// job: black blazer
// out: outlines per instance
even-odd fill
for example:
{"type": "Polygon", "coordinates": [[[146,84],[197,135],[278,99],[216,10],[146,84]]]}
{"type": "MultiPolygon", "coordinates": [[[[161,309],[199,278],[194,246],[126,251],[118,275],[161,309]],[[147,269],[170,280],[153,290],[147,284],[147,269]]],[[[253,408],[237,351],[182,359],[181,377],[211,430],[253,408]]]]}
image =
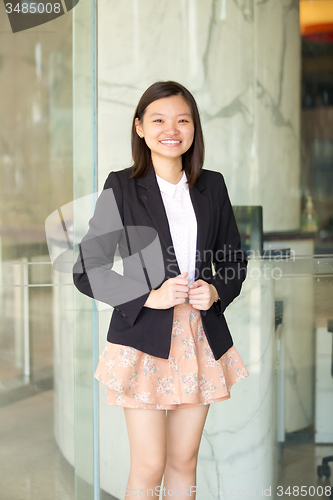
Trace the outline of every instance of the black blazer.
{"type": "MultiPolygon", "coordinates": [[[[169,356],[173,318],[173,307],[166,309],[152,309],[144,306],[151,289],[158,289],[164,281],[181,273],[176,259],[166,213],[152,162],[148,173],[143,179],[129,179],[133,167],[109,174],[102,193],[97,201],[94,214],[89,223],[89,231],[81,241],[78,259],[73,269],[74,284],[82,293],[106,303],[114,307],[107,336],[109,342],[133,347],[148,354],[165,359],[169,356]],[[131,246],[129,235],[134,226],[147,227],[146,240],[131,246]],[[123,261],[123,276],[112,270],[117,244],[123,261]],[[118,215],[108,216],[115,213],[111,198],[104,195],[113,192],[118,215]],[[142,249],[150,243],[153,250],[142,259],[142,249]],[[129,258],[132,254],[135,264],[129,258]],[[160,237],[153,240],[156,234],[160,237]]],[[[196,279],[202,279],[216,287],[220,300],[205,311],[200,311],[204,330],[216,361],[234,344],[223,313],[226,308],[240,293],[247,271],[247,255],[241,248],[240,236],[222,173],[203,169],[195,184],[189,191],[197,220],[196,279]],[[213,263],[216,274],[211,273],[213,263]]]]}

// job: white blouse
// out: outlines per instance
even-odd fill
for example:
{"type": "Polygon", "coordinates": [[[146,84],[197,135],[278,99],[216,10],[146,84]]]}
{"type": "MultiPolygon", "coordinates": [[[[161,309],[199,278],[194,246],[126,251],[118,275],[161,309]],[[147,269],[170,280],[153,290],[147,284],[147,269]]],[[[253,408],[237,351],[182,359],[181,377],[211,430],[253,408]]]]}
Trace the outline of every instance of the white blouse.
{"type": "Polygon", "coordinates": [[[156,174],[157,181],[160,189],[168,220],[176,258],[181,272],[188,272],[187,278],[190,286],[195,280],[195,265],[196,253],[197,231],[197,220],[191,199],[185,171],[183,171],[183,175],[180,181],[176,185],[169,182],[160,177],[156,174]]]}

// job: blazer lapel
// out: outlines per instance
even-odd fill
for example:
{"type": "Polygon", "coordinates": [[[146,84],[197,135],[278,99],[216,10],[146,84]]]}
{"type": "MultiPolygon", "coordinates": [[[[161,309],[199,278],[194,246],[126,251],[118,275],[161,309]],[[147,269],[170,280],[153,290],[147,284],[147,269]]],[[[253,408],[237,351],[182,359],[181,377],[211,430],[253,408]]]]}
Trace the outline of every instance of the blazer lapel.
{"type": "Polygon", "coordinates": [[[198,276],[201,269],[201,266],[204,260],[204,250],[206,250],[207,238],[209,226],[212,222],[212,221],[209,209],[209,201],[207,197],[204,193],[205,186],[199,176],[194,186],[190,190],[190,194],[192,202],[193,207],[196,215],[197,221],[197,237],[196,260],[196,276],[198,276]]]}
{"type": "MultiPolygon", "coordinates": [[[[138,180],[138,186],[143,187],[142,194],[139,194],[158,232],[161,241],[166,249],[171,248],[174,256],[175,254],[170,229],[162,197],[157,181],[154,168],[151,162],[148,174],[143,178],[138,180]]],[[[197,220],[197,237],[196,260],[196,275],[198,275],[203,257],[203,252],[205,248],[210,220],[209,207],[209,201],[203,193],[205,187],[199,176],[195,185],[189,190],[193,206],[197,220]]],[[[179,264],[176,259],[178,274],[180,274],[179,264]]]]}

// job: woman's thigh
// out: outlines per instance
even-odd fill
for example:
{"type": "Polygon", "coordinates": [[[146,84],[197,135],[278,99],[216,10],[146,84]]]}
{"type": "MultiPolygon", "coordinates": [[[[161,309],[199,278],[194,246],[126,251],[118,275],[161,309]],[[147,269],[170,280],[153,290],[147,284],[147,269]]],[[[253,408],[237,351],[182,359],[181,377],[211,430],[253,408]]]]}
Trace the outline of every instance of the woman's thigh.
{"type": "Polygon", "coordinates": [[[126,422],[129,440],[131,457],[131,465],[134,466],[138,465],[142,466],[144,462],[147,466],[152,465],[162,467],[166,460],[167,438],[167,429],[166,414],[165,410],[157,410],[151,409],[147,410],[132,408],[124,408],[126,422]]]}
{"type": "Polygon", "coordinates": [[[210,405],[202,405],[184,408],[167,411],[167,458],[168,462],[181,467],[181,463],[185,465],[192,462],[196,463],[197,456],[204,426],[210,405]]]}

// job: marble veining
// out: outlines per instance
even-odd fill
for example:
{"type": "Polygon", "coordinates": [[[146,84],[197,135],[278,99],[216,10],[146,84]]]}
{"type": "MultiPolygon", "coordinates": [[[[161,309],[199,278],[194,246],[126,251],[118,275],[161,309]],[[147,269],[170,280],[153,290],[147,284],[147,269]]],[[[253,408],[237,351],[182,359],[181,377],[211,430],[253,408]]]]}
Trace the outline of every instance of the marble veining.
{"type": "Polygon", "coordinates": [[[253,23],[254,19],[254,0],[232,0],[235,4],[240,10],[242,14],[245,21],[251,23],[253,23]]]}
{"type": "Polygon", "coordinates": [[[131,163],[129,137],[132,114],[141,94],[148,85],[159,79],[175,79],[189,87],[197,100],[201,114],[206,145],[206,168],[221,171],[225,176],[233,204],[262,204],[264,211],[264,231],[299,228],[300,208],[298,187],[299,177],[299,41],[298,8],[294,1],[286,0],[279,2],[255,2],[251,0],[211,0],[206,2],[192,1],[170,2],[167,7],[150,0],[143,2],[121,2],[101,0],[99,30],[99,183],[101,188],[109,171],[127,167],[131,163]],[[128,21],[124,26],[119,20],[125,17],[128,21]],[[151,15],[159,22],[150,23],[151,15]],[[272,196],[279,191],[282,196],[272,196]]]}

